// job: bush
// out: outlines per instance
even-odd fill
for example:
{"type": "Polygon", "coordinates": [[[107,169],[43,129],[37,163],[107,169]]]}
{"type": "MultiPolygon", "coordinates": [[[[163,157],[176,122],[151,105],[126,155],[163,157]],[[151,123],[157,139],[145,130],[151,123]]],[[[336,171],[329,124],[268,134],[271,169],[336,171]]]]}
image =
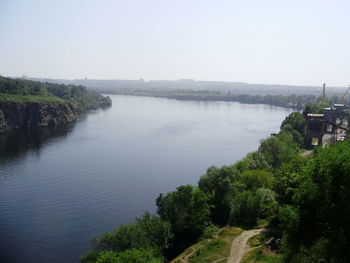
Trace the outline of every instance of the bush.
{"type": "Polygon", "coordinates": [[[201,236],[201,238],[202,240],[210,238],[219,231],[219,228],[217,226],[213,225],[210,225],[206,227],[201,236]]]}
{"type": "Polygon", "coordinates": [[[151,251],[145,250],[138,250],[134,249],[132,250],[128,250],[124,252],[113,252],[115,251],[104,252],[100,253],[96,261],[96,263],[161,263],[164,261],[163,260],[154,256],[151,251]]]}

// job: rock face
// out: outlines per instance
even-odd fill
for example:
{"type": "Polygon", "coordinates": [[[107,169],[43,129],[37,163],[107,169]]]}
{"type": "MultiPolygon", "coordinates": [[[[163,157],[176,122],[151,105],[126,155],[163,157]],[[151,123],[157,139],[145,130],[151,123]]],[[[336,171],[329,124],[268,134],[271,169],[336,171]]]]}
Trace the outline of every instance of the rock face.
{"type": "Polygon", "coordinates": [[[46,102],[28,101],[24,102],[10,101],[0,102],[0,132],[8,131],[13,129],[22,128],[54,127],[74,121],[76,118],[76,112],[75,108],[72,103],[66,102],[46,102]]]}

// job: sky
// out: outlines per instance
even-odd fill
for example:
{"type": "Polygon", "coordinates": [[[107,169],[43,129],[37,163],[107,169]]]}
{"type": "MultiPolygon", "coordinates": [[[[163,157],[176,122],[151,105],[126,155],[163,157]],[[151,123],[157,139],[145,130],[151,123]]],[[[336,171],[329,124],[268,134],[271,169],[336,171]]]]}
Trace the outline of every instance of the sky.
{"type": "Polygon", "coordinates": [[[346,86],[350,84],[350,0],[174,0],[51,0],[0,0],[0,76],[22,76],[52,78],[130,79],[161,80],[186,79],[228,81],[271,84],[319,85],[324,82],[332,86],[346,86]]]}

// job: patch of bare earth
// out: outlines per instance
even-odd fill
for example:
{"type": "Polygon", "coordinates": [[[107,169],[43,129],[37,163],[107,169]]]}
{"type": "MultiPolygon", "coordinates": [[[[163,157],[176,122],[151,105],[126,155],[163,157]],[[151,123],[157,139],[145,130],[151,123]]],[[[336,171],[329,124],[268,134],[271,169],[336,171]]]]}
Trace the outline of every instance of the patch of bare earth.
{"type": "Polygon", "coordinates": [[[245,254],[251,248],[247,245],[247,241],[252,237],[262,232],[263,228],[259,229],[256,229],[244,231],[238,236],[234,239],[231,246],[230,255],[227,261],[227,263],[239,263],[242,258],[245,254]]]}

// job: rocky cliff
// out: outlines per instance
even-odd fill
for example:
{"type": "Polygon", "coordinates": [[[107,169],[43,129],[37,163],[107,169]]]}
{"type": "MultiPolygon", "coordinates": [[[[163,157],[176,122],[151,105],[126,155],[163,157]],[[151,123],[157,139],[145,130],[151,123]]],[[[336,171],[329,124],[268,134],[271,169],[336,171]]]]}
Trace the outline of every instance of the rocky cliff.
{"type": "Polygon", "coordinates": [[[0,132],[8,131],[19,128],[27,128],[50,127],[58,126],[64,124],[66,124],[75,120],[77,115],[74,105],[68,102],[60,101],[23,101],[8,100],[4,101],[0,101],[0,132]]]}

